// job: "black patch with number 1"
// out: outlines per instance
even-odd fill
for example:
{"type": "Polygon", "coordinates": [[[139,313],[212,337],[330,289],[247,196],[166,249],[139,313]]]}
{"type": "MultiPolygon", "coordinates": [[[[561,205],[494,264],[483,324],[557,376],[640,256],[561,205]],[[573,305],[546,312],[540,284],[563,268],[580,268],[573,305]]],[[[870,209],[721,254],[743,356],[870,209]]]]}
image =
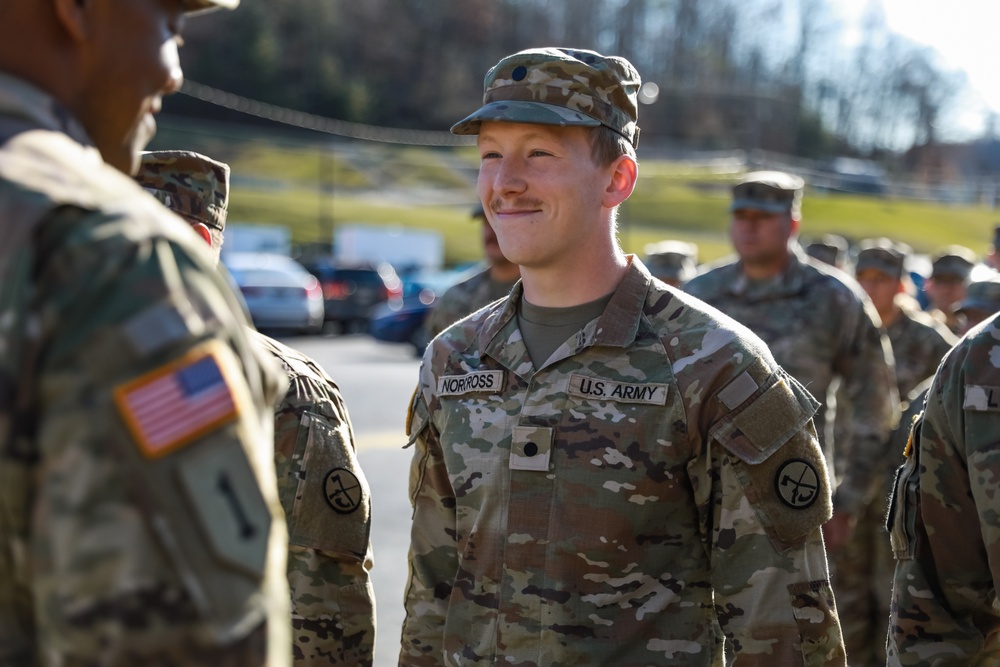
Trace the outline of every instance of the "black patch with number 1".
{"type": "Polygon", "coordinates": [[[327,503],[333,510],[341,514],[349,514],[357,510],[361,505],[363,494],[362,486],[358,478],[349,470],[345,468],[334,468],[326,474],[323,493],[327,503]]]}
{"type": "Polygon", "coordinates": [[[775,488],[778,496],[784,504],[793,509],[805,509],[813,505],[819,496],[820,482],[818,473],[812,464],[802,459],[790,459],[779,468],[775,478],[775,488]]]}

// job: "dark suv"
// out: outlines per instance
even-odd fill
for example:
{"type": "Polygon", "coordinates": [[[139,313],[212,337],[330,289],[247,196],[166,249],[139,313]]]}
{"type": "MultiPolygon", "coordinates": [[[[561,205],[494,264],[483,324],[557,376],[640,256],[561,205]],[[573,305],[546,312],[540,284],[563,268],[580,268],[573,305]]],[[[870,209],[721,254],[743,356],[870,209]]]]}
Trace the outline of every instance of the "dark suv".
{"type": "Polygon", "coordinates": [[[320,281],[325,305],[325,320],[344,332],[366,332],[373,309],[378,305],[392,298],[399,298],[402,293],[402,284],[391,265],[383,264],[379,266],[356,264],[340,264],[329,258],[322,258],[302,262],[306,269],[320,281]]]}

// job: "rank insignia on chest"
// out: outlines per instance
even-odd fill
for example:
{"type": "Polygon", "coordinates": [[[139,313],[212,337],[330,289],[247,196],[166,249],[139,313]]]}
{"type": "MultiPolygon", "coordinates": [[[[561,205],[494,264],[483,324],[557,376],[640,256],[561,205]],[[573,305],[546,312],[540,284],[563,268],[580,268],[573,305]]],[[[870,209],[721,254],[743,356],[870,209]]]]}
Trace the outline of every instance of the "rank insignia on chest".
{"type": "Polygon", "coordinates": [[[548,472],[550,465],[553,441],[553,429],[544,427],[514,427],[512,431],[512,438],[509,468],[513,470],[536,471],[548,472]]]}

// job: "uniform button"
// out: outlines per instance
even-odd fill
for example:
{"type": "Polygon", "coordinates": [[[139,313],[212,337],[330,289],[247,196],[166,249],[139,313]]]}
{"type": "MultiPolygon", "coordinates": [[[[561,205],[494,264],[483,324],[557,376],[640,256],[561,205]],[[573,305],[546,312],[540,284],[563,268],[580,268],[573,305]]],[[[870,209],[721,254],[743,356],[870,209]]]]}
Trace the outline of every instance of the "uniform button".
{"type": "Polygon", "coordinates": [[[529,457],[535,456],[538,452],[538,445],[532,442],[527,442],[524,447],[524,454],[529,457]]]}

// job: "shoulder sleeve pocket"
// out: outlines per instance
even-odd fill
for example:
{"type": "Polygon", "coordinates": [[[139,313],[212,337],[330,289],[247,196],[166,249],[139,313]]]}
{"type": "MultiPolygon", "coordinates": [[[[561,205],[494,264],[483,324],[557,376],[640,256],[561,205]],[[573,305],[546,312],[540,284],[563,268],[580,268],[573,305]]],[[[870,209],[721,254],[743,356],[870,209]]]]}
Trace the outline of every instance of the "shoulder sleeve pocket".
{"type": "Polygon", "coordinates": [[[798,383],[781,371],[776,371],[764,382],[761,390],[738,407],[712,429],[711,435],[736,458],[733,468],[754,511],[779,552],[802,541],[808,534],[830,518],[832,510],[829,480],[825,462],[811,419],[818,404],[798,383]]]}
{"type": "Polygon", "coordinates": [[[302,417],[298,436],[303,453],[292,508],[288,517],[289,539],[292,544],[327,551],[362,561],[368,552],[371,508],[370,489],[351,445],[346,425],[339,427],[327,418],[307,411],[302,417]]]}

